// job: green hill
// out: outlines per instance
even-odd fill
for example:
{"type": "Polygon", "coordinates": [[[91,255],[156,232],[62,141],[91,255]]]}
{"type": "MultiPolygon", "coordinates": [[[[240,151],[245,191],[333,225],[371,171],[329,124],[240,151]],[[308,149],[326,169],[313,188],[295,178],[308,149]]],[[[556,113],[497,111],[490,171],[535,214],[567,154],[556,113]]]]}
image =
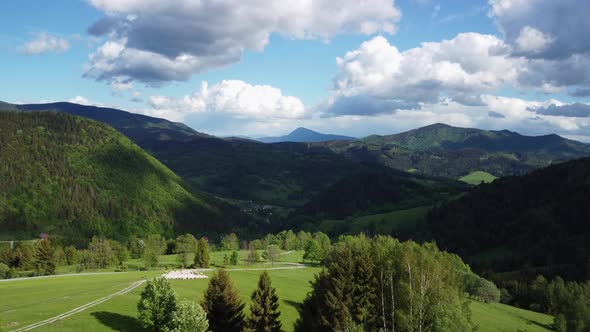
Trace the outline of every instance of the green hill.
{"type": "Polygon", "coordinates": [[[506,130],[496,131],[454,127],[443,124],[435,124],[398,134],[383,136],[375,135],[351,142],[336,142],[318,143],[355,160],[375,162],[400,170],[413,170],[413,172],[436,176],[441,176],[457,179],[474,171],[484,171],[497,177],[524,174],[536,169],[555,163],[582,157],[590,156],[590,146],[555,135],[535,136],[526,136],[506,130]]]}
{"type": "Polygon", "coordinates": [[[188,231],[195,233],[222,231],[224,226],[237,225],[242,216],[237,210],[204,194],[188,192],[182,180],[166,167],[111,127],[94,121],[59,113],[27,113],[2,111],[0,117],[0,236],[11,239],[36,237],[41,232],[62,236],[70,242],[80,242],[96,234],[122,240],[132,234],[141,236],[152,232],[170,236],[176,231],[188,231]]]}
{"type": "Polygon", "coordinates": [[[584,279],[589,277],[590,238],[590,157],[553,165],[533,172],[524,176],[500,178],[489,184],[483,184],[474,188],[469,194],[432,210],[428,218],[430,227],[437,243],[443,248],[458,254],[477,271],[492,271],[497,272],[518,270],[517,275],[531,277],[541,274],[548,276],[560,275],[567,279],[584,279]]]}

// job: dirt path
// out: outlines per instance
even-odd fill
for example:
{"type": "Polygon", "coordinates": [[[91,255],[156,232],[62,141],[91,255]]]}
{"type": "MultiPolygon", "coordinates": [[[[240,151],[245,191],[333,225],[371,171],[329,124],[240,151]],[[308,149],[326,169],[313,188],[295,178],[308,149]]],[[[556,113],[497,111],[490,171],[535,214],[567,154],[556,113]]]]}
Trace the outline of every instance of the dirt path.
{"type": "Polygon", "coordinates": [[[116,296],[122,295],[127,293],[131,291],[141,285],[145,282],[145,280],[141,280],[133,283],[129,286],[117,292],[104,297],[73,309],[65,313],[59,315],[36,323],[17,329],[10,331],[15,332],[27,331],[49,324],[54,322],[68,317],[92,307],[102,303],[116,296]]]}

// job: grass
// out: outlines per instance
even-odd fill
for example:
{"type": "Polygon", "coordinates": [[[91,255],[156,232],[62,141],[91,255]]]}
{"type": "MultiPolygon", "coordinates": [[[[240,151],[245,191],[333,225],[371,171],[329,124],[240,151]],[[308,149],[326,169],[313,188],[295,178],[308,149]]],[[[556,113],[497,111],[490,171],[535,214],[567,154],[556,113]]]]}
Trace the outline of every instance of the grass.
{"type": "Polygon", "coordinates": [[[553,317],[551,316],[514,307],[497,303],[489,304],[473,301],[470,306],[472,311],[472,318],[474,323],[478,325],[478,331],[483,332],[516,332],[521,331],[534,332],[551,331],[551,325],[553,322],[553,317]]]}
{"type": "MultiPolygon", "coordinates": [[[[123,289],[135,281],[161,274],[163,270],[142,272],[138,271],[123,273],[105,273],[97,275],[66,275],[53,277],[0,282],[0,293],[2,297],[0,304],[0,320],[4,325],[0,329],[10,330],[43,320],[66,312],[72,309],[123,289]]],[[[35,329],[37,331],[54,331],[58,332],[79,331],[144,331],[137,318],[138,314],[136,304],[143,285],[128,293],[119,296],[67,318],[35,329]]],[[[549,316],[500,304],[488,304],[472,301],[471,306],[473,320],[482,332],[501,331],[548,331],[553,319],[549,316]]],[[[316,266],[302,269],[280,270],[269,270],[273,285],[277,290],[280,300],[281,319],[284,331],[292,331],[294,322],[298,317],[297,306],[303,300],[310,289],[310,282],[320,270],[316,266]]],[[[249,313],[250,296],[257,284],[261,270],[228,270],[242,300],[247,304],[245,314],[249,313]]],[[[179,299],[189,299],[200,303],[209,279],[196,279],[171,281],[179,299]]],[[[291,252],[281,256],[282,261],[301,262],[302,252],[291,252]]],[[[176,257],[170,255],[162,258],[162,263],[176,263],[176,257]]],[[[221,260],[225,252],[213,252],[212,261],[221,260]]],[[[240,257],[247,255],[247,251],[240,251],[240,257]]],[[[208,276],[214,272],[205,272],[208,276]]]]}
{"type": "MultiPolygon", "coordinates": [[[[13,329],[52,317],[122,289],[131,283],[144,277],[145,273],[131,272],[129,273],[107,274],[95,276],[61,276],[53,278],[13,281],[0,283],[0,292],[3,296],[3,300],[0,304],[0,314],[6,329],[13,329]]],[[[36,329],[38,331],[142,331],[137,316],[136,304],[143,286],[131,292],[115,298],[67,318],[36,329]]],[[[298,314],[296,307],[303,300],[310,288],[309,282],[320,269],[315,268],[288,270],[273,270],[269,272],[280,299],[281,320],[286,331],[291,331],[298,314]]],[[[188,299],[200,302],[209,279],[196,279],[194,280],[173,280],[173,286],[180,299],[188,299]]],[[[229,271],[243,301],[249,304],[251,294],[255,288],[261,271],[229,271]]],[[[150,272],[152,276],[160,273],[150,272]]],[[[246,313],[250,312],[247,304],[246,313]]],[[[208,276],[214,272],[207,272],[208,276]]]]}
{"type": "Polygon", "coordinates": [[[327,233],[331,233],[335,230],[341,230],[341,228],[346,227],[345,233],[356,234],[368,229],[373,224],[374,232],[380,234],[393,234],[404,229],[413,228],[418,223],[422,221],[430,208],[426,206],[390,212],[357,217],[350,220],[325,220],[320,223],[319,230],[327,233]]]}
{"type": "Polygon", "coordinates": [[[496,179],[497,177],[487,172],[483,171],[474,171],[469,174],[462,177],[459,180],[466,183],[474,185],[478,185],[482,183],[489,183],[496,179]]]}

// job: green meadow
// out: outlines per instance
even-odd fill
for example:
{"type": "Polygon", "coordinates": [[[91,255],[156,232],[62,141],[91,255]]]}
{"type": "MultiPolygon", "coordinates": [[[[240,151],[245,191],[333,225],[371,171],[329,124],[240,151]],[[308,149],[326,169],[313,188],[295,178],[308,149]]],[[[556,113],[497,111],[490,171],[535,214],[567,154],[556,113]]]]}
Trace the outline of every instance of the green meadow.
{"type": "Polygon", "coordinates": [[[497,177],[487,172],[483,171],[474,171],[464,176],[459,179],[461,181],[469,184],[476,185],[483,183],[489,183],[496,179],[497,177]]]}
{"type": "MultiPolygon", "coordinates": [[[[0,293],[2,297],[0,304],[0,316],[4,330],[9,331],[56,316],[119,291],[140,280],[159,275],[164,271],[107,272],[92,274],[75,274],[0,282],[0,293]]],[[[292,332],[294,323],[298,316],[297,307],[302,301],[310,289],[310,282],[321,269],[314,267],[274,270],[267,264],[249,265],[242,263],[228,269],[242,299],[246,304],[246,314],[249,313],[250,296],[256,286],[259,275],[266,268],[270,268],[269,272],[280,299],[281,318],[284,330],[292,332]]],[[[37,328],[33,331],[144,331],[137,318],[138,314],[136,304],[140,293],[144,286],[142,285],[125,294],[113,297],[106,301],[65,318],[37,328]]],[[[477,302],[472,302],[473,321],[478,325],[480,331],[548,331],[553,317],[500,304],[488,304],[477,302]]],[[[209,279],[194,279],[192,280],[173,280],[173,286],[180,299],[189,299],[200,302],[209,279]]],[[[302,252],[289,252],[281,256],[282,262],[275,264],[275,268],[286,268],[288,263],[301,262],[302,252]]],[[[175,255],[161,257],[162,266],[176,267],[177,262],[175,255]]],[[[225,252],[212,252],[211,259],[216,264],[221,264],[225,252]]],[[[244,259],[248,251],[240,251],[240,257],[244,259]]],[[[205,275],[211,275],[214,271],[206,271],[205,275]]]]}

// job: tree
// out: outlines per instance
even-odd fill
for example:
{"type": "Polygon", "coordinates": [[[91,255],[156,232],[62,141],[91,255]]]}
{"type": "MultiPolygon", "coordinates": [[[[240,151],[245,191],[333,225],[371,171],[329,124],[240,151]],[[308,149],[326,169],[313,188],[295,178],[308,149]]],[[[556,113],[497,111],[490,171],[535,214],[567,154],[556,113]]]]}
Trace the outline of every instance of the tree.
{"type": "Polygon", "coordinates": [[[176,240],[176,244],[175,253],[178,254],[178,258],[183,268],[191,264],[191,260],[196,252],[197,251],[198,243],[194,236],[191,234],[180,235],[176,240]]]}
{"type": "Polygon", "coordinates": [[[200,268],[208,268],[209,266],[209,252],[208,245],[205,239],[206,238],[201,238],[198,243],[197,252],[196,250],[194,262],[195,267],[200,268]]]}
{"type": "Polygon", "coordinates": [[[303,260],[312,261],[319,261],[320,259],[320,248],[316,240],[312,239],[309,239],[307,244],[305,247],[305,251],[303,256],[303,260]]]}
{"type": "Polygon", "coordinates": [[[249,251],[248,255],[246,259],[249,264],[252,264],[259,261],[260,260],[260,256],[258,250],[256,249],[258,249],[253,242],[251,242],[249,246],[249,251]]]}
{"type": "Polygon", "coordinates": [[[36,250],[35,255],[35,269],[38,275],[51,275],[55,274],[55,269],[56,265],[55,260],[54,249],[49,239],[42,239],[37,242],[36,250]]]}
{"type": "Polygon", "coordinates": [[[159,262],[159,256],[165,253],[166,247],[166,241],[158,234],[153,235],[149,235],[144,242],[144,248],[143,257],[146,267],[151,268],[157,266],[159,262]]]}
{"type": "Polygon", "coordinates": [[[174,327],[169,332],[204,332],[208,331],[209,325],[205,312],[201,306],[191,301],[183,301],[178,304],[176,309],[172,315],[172,321],[171,325],[174,327]]]}
{"type": "Polygon", "coordinates": [[[129,240],[127,244],[127,246],[130,252],[132,258],[137,259],[143,257],[145,245],[145,242],[141,239],[137,238],[136,236],[132,236],[129,240]]]}
{"type": "Polygon", "coordinates": [[[172,321],[174,313],[177,309],[176,296],[171,284],[166,278],[156,278],[147,282],[146,287],[142,292],[138,303],[139,319],[145,327],[151,327],[156,331],[167,331],[173,327],[172,321]]]}
{"type": "Polygon", "coordinates": [[[90,262],[86,262],[87,267],[94,268],[105,268],[115,262],[116,258],[114,253],[109,242],[105,239],[94,236],[88,246],[88,248],[90,255],[90,262]]]}
{"type": "Polygon", "coordinates": [[[321,260],[325,258],[329,250],[330,250],[331,244],[330,238],[324,233],[322,232],[318,232],[314,234],[314,239],[317,243],[319,247],[319,260],[321,260]]]}
{"type": "Polygon", "coordinates": [[[297,245],[297,237],[293,231],[291,230],[286,230],[288,231],[283,231],[279,234],[281,238],[282,241],[281,246],[283,249],[288,251],[296,249],[297,245]]]}
{"type": "Polygon", "coordinates": [[[360,330],[377,331],[468,331],[472,330],[468,303],[463,291],[461,274],[468,269],[462,262],[456,263],[458,257],[440,251],[435,245],[428,243],[421,245],[411,241],[400,243],[389,237],[377,237],[370,240],[361,235],[356,237],[348,236],[341,237],[328,253],[324,261],[325,268],[312,283],[312,290],[299,308],[300,316],[296,323],[296,331],[356,331],[360,330]]]}
{"type": "Polygon", "coordinates": [[[79,261],[79,255],[78,251],[75,247],[71,246],[69,246],[65,248],[65,255],[66,261],[68,265],[73,265],[78,263],[79,261]]]}
{"type": "Polygon", "coordinates": [[[222,250],[228,250],[226,251],[235,250],[239,250],[239,241],[237,236],[234,232],[222,238],[221,243],[222,250]]]}
{"type": "Polygon", "coordinates": [[[274,266],[274,263],[278,258],[280,254],[280,251],[277,245],[269,245],[263,253],[263,258],[267,260],[271,261],[272,266],[274,266]]]}
{"type": "Polygon", "coordinates": [[[130,254],[128,250],[125,246],[118,242],[111,240],[113,241],[109,241],[114,257],[114,259],[118,265],[123,265],[125,261],[129,260],[130,254]]]}
{"type": "Polygon", "coordinates": [[[211,279],[204,295],[202,306],[207,314],[210,328],[212,332],[220,332],[243,331],[245,328],[245,320],[243,312],[244,304],[240,299],[227,272],[223,270],[219,270],[211,279]]]}
{"type": "Polygon", "coordinates": [[[297,235],[297,245],[296,249],[299,250],[304,250],[312,236],[310,233],[304,231],[300,231],[297,235]]]}
{"type": "Polygon", "coordinates": [[[258,332],[280,332],[282,324],[279,320],[280,312],[278,309],[279,305],[279,299],[276,294],[276,290],[273,286],[272,288],[270,275],[265,271],[260,276],[257,289],[253,293],[251,297],[252,303],[250,307],[251,313],[249,324],[250,330],[258,332]]]}
{"type": "Polygon", "coordinates": [[[234,250],[231,255],[229,259],[230,264],[235,266],[236,265],[238,264],[239,258],[238,252],[234,250]]]}

